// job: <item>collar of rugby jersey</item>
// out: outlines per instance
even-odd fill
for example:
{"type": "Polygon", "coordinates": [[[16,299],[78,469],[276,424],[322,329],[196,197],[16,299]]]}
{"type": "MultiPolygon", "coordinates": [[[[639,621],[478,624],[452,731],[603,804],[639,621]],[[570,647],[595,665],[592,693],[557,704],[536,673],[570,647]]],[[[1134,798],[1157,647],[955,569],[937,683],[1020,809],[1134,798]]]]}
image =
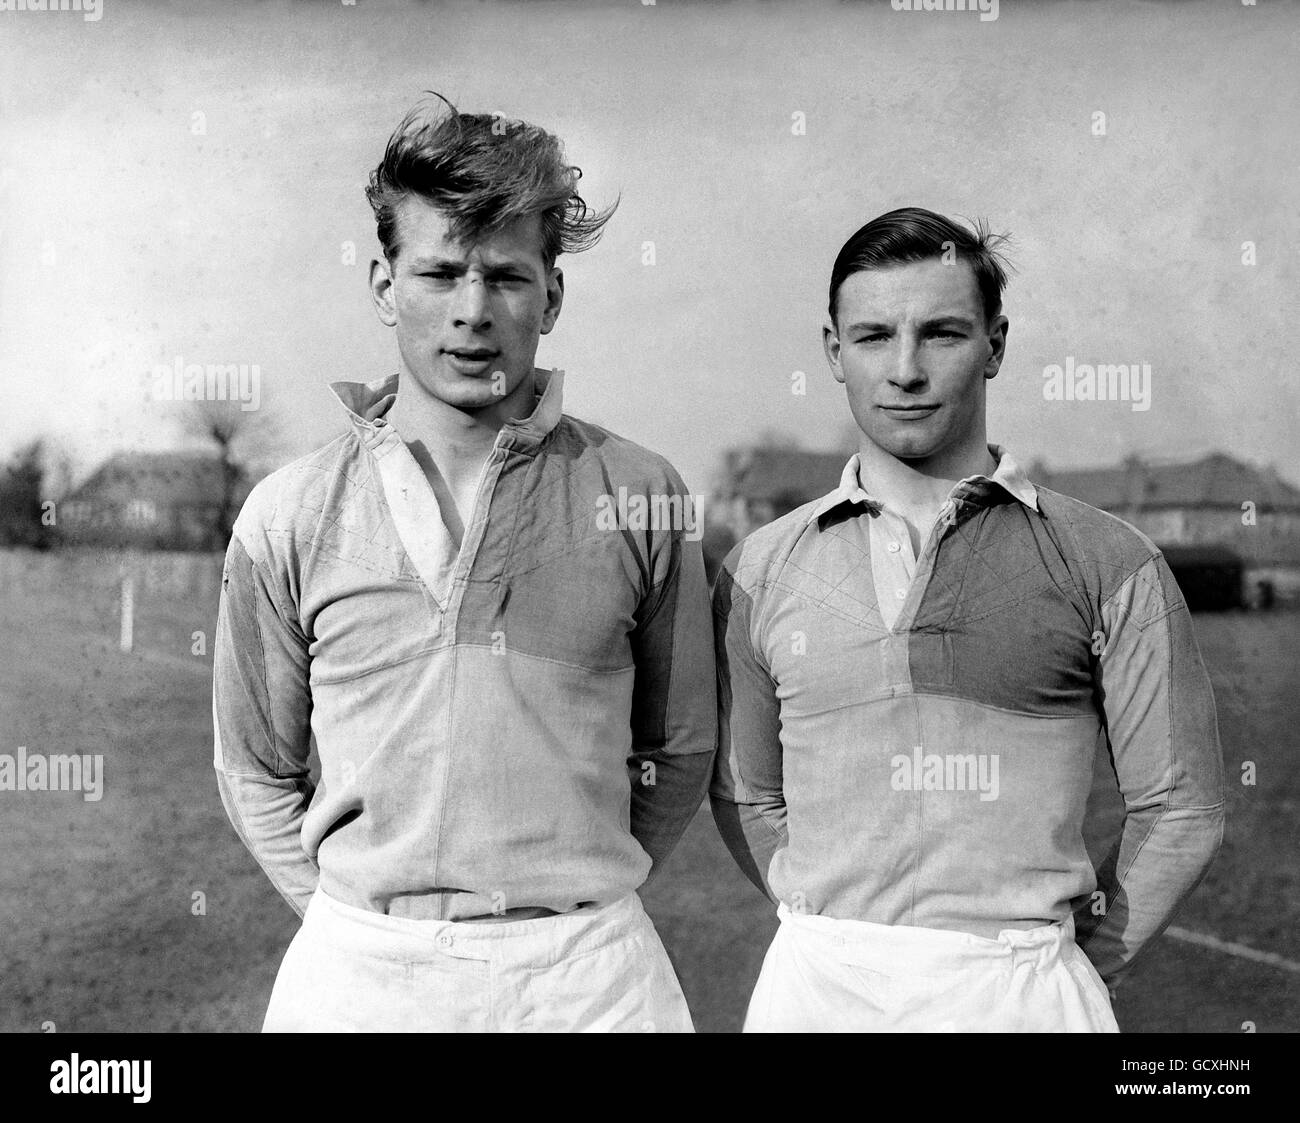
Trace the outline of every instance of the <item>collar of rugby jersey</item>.
{"type": "MultiPolygon", "coordinates": [[[[981,474],[965,478],[957,483],[950,493],[950,498],[961,499],[976,496],[984,485],[994,485],[1037,512],[1038,506],[1036,490],[1016,461],[1004,446],[989,444],[989,452],[999,461],[992,476],[981,474]]],[[[862,487],[860,477],[861,463],[859,453],[854,453],[845,465],[838,487],[821,501],[809,516],[807,522],[812,523],[844,504],[863,505],[869,508],[879,509],[885,506],[884,501],[874,496],[862,487]]]]}
{"type": "MultiPolygon", "coordinates": [[[[330,388],[347,411],[354,428],[367,447],[375,447],[383,442],[385,429],[392,431],[392,426],[383,420],[396,400],[400,375],[394,374],[368,383],[339,381],[330,384],[330,388]]],[[[540,443],[554,428],[561,418],[564,371],[559,369],[534,368],[535,395],[533,412],[526,418],[507,421],[501,432],[540,443]]]]}
{"type": "MultiPolygon", "coordinates": [[[[476,501],[474,511],[462,512],[463,536],[458,545],[443,520],[440,505],[427,477],[395,427],[384,418],[396,401],[400,377],[396,374],[369,383],[335,382],[330,387],[347,411],[358,439],[373,456],[386,501],[403,548],[440,611],[448,607],[459,562],[472,563],[486,524],[488,502],[476,501]]],[[[498,433],[480,474],[480,495],[484,480],[498,475],[504,450],[533,456],[559,421],[562,413],[563,370],[535,369],[535,408],[528,417],[506,422],[498,433]]]]}

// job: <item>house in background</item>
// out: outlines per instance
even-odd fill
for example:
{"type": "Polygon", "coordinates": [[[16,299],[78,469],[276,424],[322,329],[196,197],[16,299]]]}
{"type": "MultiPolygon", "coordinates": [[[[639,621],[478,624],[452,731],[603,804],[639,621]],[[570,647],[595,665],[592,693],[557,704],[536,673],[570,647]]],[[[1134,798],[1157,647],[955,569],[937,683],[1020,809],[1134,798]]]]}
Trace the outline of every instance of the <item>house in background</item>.
{"type": "Polygon", "coordinates": [[[188,551],[224,549],[228,541],[230,524],[252,487],[249,478],[213,452],[120,452],[113,455],[56,505],[57,531],[63,544],[188,551]]]}
{"type": "MultiPolygon", "coordinates": [[[[1027,470],[1032,482],[1081,500],[1124,519],[1148,535],[1162,549],[1191,607],[1205,609],[1242,606],[1271,607],[1274,602],[1300,603],[1300,492],[1271,469],[1256,468],[1218,452],[1193,461],[1156,461],[1133,457],[1112,468],[1054,471],[1039,462],[1027,470]]],[[[726,455],[703,544],[711,577],[729,547],[763,524],[834,489],[850,451],[823,453],[783,448],[735,450],[726,455]]]]}
{"type": "Polygon", "coordinates": [[[757,528],[834,489],[853,450],[826,453],[793,448],[753,448],[733,450],[726,454],[719,484],[710,500],[710,519],[728,529],[738,540],[757,528]]]}

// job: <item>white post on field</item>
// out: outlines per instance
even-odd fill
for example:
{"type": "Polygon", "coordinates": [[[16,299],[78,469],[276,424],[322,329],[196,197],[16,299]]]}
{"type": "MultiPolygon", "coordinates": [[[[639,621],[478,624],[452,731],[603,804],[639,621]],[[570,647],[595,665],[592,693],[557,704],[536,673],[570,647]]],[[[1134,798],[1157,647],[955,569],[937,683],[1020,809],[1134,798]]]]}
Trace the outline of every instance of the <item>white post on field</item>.
{"type": "Polygon", "coordinates": [[[120,648],[123,653],[131,653],[133,645],[134,585],[133,574],[123,574],[121,582],[120,648]]]}

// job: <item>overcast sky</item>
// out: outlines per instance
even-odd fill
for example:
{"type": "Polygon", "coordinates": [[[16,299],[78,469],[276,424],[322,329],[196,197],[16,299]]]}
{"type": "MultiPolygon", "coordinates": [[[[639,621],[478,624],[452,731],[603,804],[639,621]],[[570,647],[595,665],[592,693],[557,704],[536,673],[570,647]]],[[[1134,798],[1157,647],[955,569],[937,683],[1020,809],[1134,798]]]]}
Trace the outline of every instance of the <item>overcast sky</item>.
{"type": "Polygon", "coordinates": [[[709,486],[723,450],[775,429],[813,448],[840,446],[852,420],[820,352],[829,266],[845,237],[872,216],[905,203],[986,219],[1014,236],[1008,360],[990,390],[990,437],[1055,467],[1113,463],[1132,452],[1178,458],[1218,448],[1296,478],[1300,404],[1290,327],[1297,322],[1297,57],[1300,11],[1275,1],[1001,3],[996,21],[963,12],[898,12],[882,3],[405,2],[168,4],[105,0],[98,21],[74,12],[0,12],[0,453],[31,435],[53,436],[86,472],[112,448],[184,445],[177,407],[148,400],[155,363],[256,363],[280,462],[332,437],[341,425],[327,382],[380,377],[396,369],[394,341],[375,318],[364,283],[375,230],[361,187],[397,120],[424,88],[438,89],[464,108],[540,122],[563,137],[589,202],[623,201],[598,248],[566,259],[567,300],[556,331],[543,339],[538,362],[566,369],[566,409],[667,454],[697,491],[709,486]],[[1066,362],[1151,364],[1151,403],[1045,401],[1043,369],[1066,362]],[[807,395],[790,393],[794,371],[807,372],[807,395]]]}

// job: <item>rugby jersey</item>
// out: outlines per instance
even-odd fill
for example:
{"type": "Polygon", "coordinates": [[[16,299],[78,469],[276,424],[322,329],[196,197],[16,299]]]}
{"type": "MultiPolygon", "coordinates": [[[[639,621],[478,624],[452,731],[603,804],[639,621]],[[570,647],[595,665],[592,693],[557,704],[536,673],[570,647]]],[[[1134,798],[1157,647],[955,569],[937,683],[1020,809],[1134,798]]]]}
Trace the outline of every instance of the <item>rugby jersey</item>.
{"type": "Polygon", "coordinates": [[[339,901],[376,912],[419,919],[458,920],[554,913],[613,902],[638,888],[672,848],[704,797],[716,738],[713,653],[707,589],[698,537],[684,520],[611,520],[611,496],[683,500],[685,486],[666,460],[608,431],[562,414],[562,372],[537,371],[540,393],[532,416],[503,426],[486,460],[459,548],[450,538],[428,480],[386,415],[398,392],[398,378],[332,385],[351,423],[343,437],[268,476],[254,488],[236,521],[225,564],[214,658],[215,765],[222,797],[235,828],[281,892],[301,914],[317,886],[339,901]],[[309,755],[313,741],[319,757],[320,779],[313,783],[309,755]]]}
{"type": "Polygon", "coordinates": [[[1128,523],[1030,483],[1006,450],[990,445],[998,469],[957,483],[916,558],[902,517],[872,495],[855,455],[834,492],[754,532],[725,558],[714,593],[720,717],[719,746],[711,792],[715,818],[737,861],[756,884],[795,911],[886,924],[957,930],[985,936],[1076,917],[1079,942],[1108,983],[1119,977],[1202,877],[1222,838],[1223,770],[1213,699],[1185,604],[1160,550],[1128,523]],[[1108,747],[1127,811],[1122,832],[1110,856],[1095,870],[1084,847],[1083,822],[1098,743],[1108,747]]]}

